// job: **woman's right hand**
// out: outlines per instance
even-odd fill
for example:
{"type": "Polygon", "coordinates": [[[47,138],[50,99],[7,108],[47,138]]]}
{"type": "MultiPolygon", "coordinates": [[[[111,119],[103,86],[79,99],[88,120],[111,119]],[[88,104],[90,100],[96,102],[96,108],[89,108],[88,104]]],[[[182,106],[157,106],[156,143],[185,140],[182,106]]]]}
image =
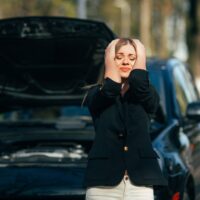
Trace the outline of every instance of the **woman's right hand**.
{"type": "Polygon", "coordinates": [[[133,39],[133,43],[134,42],[136,46],[136,50],[137,58],[135,63],[133,67],[133,71],[135,69],[141,69],[146,70],[146,51],[144,45],[137,39],[133,39]]]}
{"type": "Polygon", "coordinates": [[[108,78],[107,77],[111,79],[116,82],[121,83],[121,78],[118,67],[116,66],[115,61],[115,46],[119,39],[114,39],[116,40],[111,41],[107,47],[105,51],[105,71],[104,78],[108,78]]]}

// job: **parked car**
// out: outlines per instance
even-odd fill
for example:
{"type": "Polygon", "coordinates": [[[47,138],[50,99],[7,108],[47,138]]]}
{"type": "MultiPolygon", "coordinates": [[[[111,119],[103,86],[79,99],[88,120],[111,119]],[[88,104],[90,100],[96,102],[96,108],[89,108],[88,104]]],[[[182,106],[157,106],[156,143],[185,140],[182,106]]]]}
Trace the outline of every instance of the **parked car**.
{"type": "MultiPolygon", "coordinates": [[[[107,44],[117,36],[103,23],[94,21],[54,17],[23,17],[0,20],[0,131],[0,199],[7,199],[80,199],[84,199],[85,190],[82,186],[88,153],[91,147],[94,137],[94,130],[91,118],[87,108],[81,105],[86,91],[84,87],[97,82],[103,74],[104,50],[107,44]]],[[[153,146],[159,155],[159,162],[164,174],[169,181],[169,187],[155,187],[155,200],[176,199],[183,199],[188,198],[193,200],[195,195],[194,188],[194,180],[191,161],[192,157],[191,146],[194,142],[193,136],[199,133],[198,123],[200,106],[198,102],[198,96],[186,67],[176,59],[161,60],[157,59],[149,59],[147,64],[151,81],[159,93],[161,101],[160,107],[151,122],[151,134],[153,146]]]]}
{"type": "Polygon", "coordinates": [[[162,191],[162,195],[159,196],[159,199],[188,199],[192,200],[195,199],[195,182],[192,156],[193,154],[194,148],[198,141],[197,138],[200,132],[199,122],[200,118],[199,111],[200,107],[199,96],[190,72],[185,64],[174,58],[164,60],[152,58],[148,60],[148,69],[150,78],[152,83],[159,93],[160,99],[160,108],[158,109],[155,117],[151,124],[151,130],[152,142],[155,149],[162,155],[161,158],[164,172],[168,178],[169,184],[167,188],[159,189],[157,194],[162,191]],[[164,192],[166,194],[162,196],[164,192]]]}
{"type": "Polygon", "coordinates": [[[0,127],[0,199],[9,199],[14,198],[23,199],[84,199],[85,190],[82,185],[87,159],[88,152],[91,147],[94,136],[94,129],[87,108],[81,107],[82,101],[86,92],[83,87],[91,84],[97,81],[103,62],[104,50],[108,43],[114,38],[114,34],[103,23],[86,20],[70,19],[58,17],[27,17],[23,18],[17,18],[0,20],[0,127]]]}

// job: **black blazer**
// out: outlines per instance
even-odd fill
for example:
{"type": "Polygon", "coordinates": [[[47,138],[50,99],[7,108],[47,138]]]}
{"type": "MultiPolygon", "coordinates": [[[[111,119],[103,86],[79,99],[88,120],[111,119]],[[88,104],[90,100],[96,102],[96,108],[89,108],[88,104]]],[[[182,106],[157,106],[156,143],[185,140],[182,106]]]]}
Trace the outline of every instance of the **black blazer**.
{"type": "Polygon", "coordinates": [[[149,82],[148,75],[148,71],[140,69],[135,69],[130,74],[128,79],[130,87],[123,97],[120,94],[121,84],[114,81],[109,78],[104,79],[104,84],[102,85],[95,86],[89,89],[86,99],[86,103],[92,116],[95,129],[95,137],[93,145],[88,156],[88,163],[85,175],[84,185],[85,187],[98,186],[113,186],[119,184],[123,177],[126,169],[131,180],[135,185],[166,185],[167,183],[166,179],[164,178],[158,163],[158,156],[154,150],[153,150],[149,133],[150,115],[156,111],[159,103],[159,97],[155,90],[149,82]]]}

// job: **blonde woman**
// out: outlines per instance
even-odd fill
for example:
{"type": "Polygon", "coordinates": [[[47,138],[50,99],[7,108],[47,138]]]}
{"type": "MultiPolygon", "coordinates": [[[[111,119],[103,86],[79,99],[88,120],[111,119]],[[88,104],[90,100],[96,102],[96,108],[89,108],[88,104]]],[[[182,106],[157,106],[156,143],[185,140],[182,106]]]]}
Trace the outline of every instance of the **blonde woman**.
{"type": "Polygon", "coordinates": [[[146,55],[144,46],[139,40],[127,38],[120,38],[112,41],[105,50],[105,71],[103,85],[97,85],[89,89],[85,104],[86,103],[92,116],[96,134],[93,145],[88,157],[88,163],[84,183],[87,188],[86,193],[86,200],[154,200],[153,189],[153,185],[166,185],[167,183],[163,176],[157,160],[158,156],[152,147],[149,131],[150,115],[156,112],[159,102],[159,97],[155,90],[149,82],[148,73],[146,69],[146,55]]]}

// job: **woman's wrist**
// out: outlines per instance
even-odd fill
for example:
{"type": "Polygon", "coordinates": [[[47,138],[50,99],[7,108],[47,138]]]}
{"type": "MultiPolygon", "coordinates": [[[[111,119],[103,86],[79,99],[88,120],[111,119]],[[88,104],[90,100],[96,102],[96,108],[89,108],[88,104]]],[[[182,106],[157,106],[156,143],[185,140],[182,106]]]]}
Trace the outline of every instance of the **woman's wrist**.
{"type": "Polygon", "coordinates": [[[121,83],[121,77],[119,75],[112,72],[109,73],[108,71],[106,74],[105,72],[104,78],[109,78],[118,83],[121,83]]]}
{"type": "Polygon", "coordinates": [[[100,89],[105,96],[110,97],[114,97],[119,95],[121,90],[121,83],[119,83],[108,77],[107,77],[105,78],[104,79],[103,84],[101,88],[100,89]]]}

